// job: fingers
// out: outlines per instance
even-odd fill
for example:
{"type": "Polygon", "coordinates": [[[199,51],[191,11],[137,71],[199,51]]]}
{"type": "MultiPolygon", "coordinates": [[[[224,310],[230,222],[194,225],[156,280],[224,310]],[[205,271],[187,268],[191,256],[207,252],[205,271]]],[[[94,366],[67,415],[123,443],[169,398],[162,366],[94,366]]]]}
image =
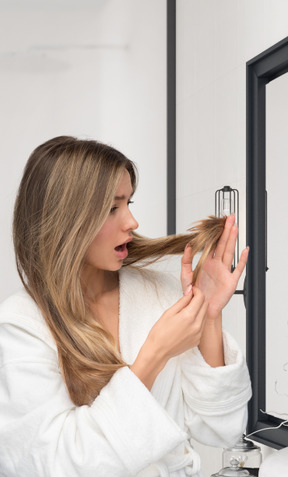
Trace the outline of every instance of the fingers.
{"type": "Polygon", "coordinates": [[[179,311],[178,316],[182,319],[186,317],[193,326],[195,326],[200,332],[203,328],[205,319],[208,308],[208,301],[206,300],[204,295],[199,288],[194,286],[193,289],[193,296],[189,303],[179,311]]]}
{"type": "Polygon", "coordinates": [[[160,349],[160,354],[166,359],[180,354],[194,347],[199,345],[203,331],[208,305],[202,292],[196,286],[193,294],[191,289],[189,296],[184,296],[165,312],[152,328],[149,334],[151,342],[156,348],[160,349]]]}
{"type": "Polygon", "coordinates": [[[197,315],[198,315],[200,311],[204,311],[205,309],[207,312],[208,305],[208,301],[205,300],[205,296],[202,292],[198,287],[194,286],[193,289],[193,297],[190,302],[187,306],[186,308],[190,310],[193,308],[193,312],[197,315]]]}
{"type": "Polygon", "coordinates": [[[230,233],[227,241],[223,256],[223,264],[229,269],[231,269],[231,266],[233,262],[236,244],[237,240],[238,232],[238,227],[234,224],[230,230],[230,233]]]}
{"type": "Polygon", "coordinates": [[[192,285],[187,293],[185,294],[180,299],[167,310],[171,315],[173,314],[177,314],[183,310],[191,301],[193,296],[193,292],[192,285]]]}
{"type": "Polygon", "coordinates": [[[238,233],[238,228],[235,224],[235,219],[234,215],[230,215],[226,220],[224,230],[222,236],[221,236],[216,248],[214,258],[221,260],[227,269],[230,270],[233,262],[238,233]]]}
{"type": "Polygon", "coordinates": [[[185,310],[187,310],[187,313],[191,315],[191,313],[196,316],[199,312],[201,308],[205,305],[204,307],[207,311],[208,306],[208,302],[206,302],[204,295],[198,287],[192,287],[191,285],[189,292],[179,299],[175,304],[170,307],[167,311],[170,315],[175,315],[180,313],[185,310]]]}
{"type": "Polygon", "coordinates": [[[192,250],[190,244],[187,244],[185,248],[184,253],[181,260],[181,281],[183,293],[185,293],[187,288],[192,282],[193,277],[192,262],[193,258],[192,254],[192,250]]]}
{"type": "Polygon", "coordinates": [[[199,340],[197,344],[199,344],[202,333],[205,323],[209,304],[204,295],[198,287],[194,287],[194,294],[193,298],[189,304],[186,308],[189,313],[190,320],[193,327],[195,333],[198,329],[199,340]],[[194,313],[194,319],[192,317],[194,313]]]}
{"type": "Polygon", "coordinates": [[[236,278],[237,282],[237,284],[239,280],[241,275],[243,272],[246,265],[249,253],[249,247],[246,247],[242,252],[238,263],[237,266],[233,272],[234,277],[236,278]]]}
{"type": "Polygon", "coordinates": [[[235,222],[235,216],[231,214],[232,215],[228,216],[225,222],[224,230],[218,242],[215,252],[215,258],[220,259],[222,259],[230,233],[231,229],[233,226],[235,222]]]}

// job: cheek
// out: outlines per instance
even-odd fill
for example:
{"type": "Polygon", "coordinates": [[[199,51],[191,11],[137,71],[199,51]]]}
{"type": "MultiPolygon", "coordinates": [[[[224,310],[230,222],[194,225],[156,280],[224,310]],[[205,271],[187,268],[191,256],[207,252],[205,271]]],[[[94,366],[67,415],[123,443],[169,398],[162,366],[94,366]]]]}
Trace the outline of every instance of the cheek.
{"type": "Polygon", "coordinates": [[[101,252],[105,246],[109,246],[109,244],[113,238],[113,227],[109,224],[104,224],[104,225],[96,236],[88,249],[87,254],[87,258],[95,256],[96,253],[100,251],[101,252]]]}
{"type": "Polygon", "coordinates": [[[98,243],[107,241],[112,238],[115,231],[114,232],[114,228],[112,224],[108,222],[106,222],[102,227],[98,234],[97,235],[94,240],[100,242],[98,243]]]}

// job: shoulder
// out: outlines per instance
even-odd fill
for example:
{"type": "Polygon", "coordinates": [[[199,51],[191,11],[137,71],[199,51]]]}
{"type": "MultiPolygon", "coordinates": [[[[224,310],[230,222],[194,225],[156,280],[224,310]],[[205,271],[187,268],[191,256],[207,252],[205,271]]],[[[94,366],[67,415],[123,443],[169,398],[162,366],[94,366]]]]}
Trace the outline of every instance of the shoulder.
{"type": "Polygon", "coordinates": [[[7,325],[14,325],[35,335],[54,344],[54,341],[43,316],[39,308],[35,302],[25,290],[21,289],[3,301],[0,305],[0,326],[7,325]]]}
{"type": "Polygon", "coordinates": [[[38,308],[36,304],[27,292],[23,289],[22,289],[10,296],[0,303],[0,316],[3,318],[7,313],[12,314],[19,314],[21,315],[27,313],[31,314],[31,313],[35,314],[39,314],[38,308]]]}

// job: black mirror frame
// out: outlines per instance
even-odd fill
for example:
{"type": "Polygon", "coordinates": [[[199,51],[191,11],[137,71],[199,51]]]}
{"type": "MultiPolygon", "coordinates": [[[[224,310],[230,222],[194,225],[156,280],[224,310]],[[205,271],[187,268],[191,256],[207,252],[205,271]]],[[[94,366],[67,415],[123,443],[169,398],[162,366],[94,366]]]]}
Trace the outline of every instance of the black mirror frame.
{"type": "Polygon", "coordinates": [[[267,218],[266,209],[267,205],[266,182],[266,158],[265,154],[266,144],[266,114],[266,84],[287,72],[288,68],[288,37],[246,63],[247,99],[246,109],[247,121],[247,149],[246,172],[247,181],[246,190],[246,219],[247,243],[250,247],[249,258],[246,269],[247,286],[246,293],[246,328],[247,332],[246,343],[247,361],[252,383],[253,395],[248,407],[248,421],[247,434],[264,429],[266,429],[253,435],[253,439],[265,445],[278,449],[288,446],[288,428],[271,429],[280,425],[283,421],[271,415],[262,413],[261,410],[266,410],[266,325],[266,282],[267,260],[267,218]]]}
{"type": "Polygon", "coordinates": [[[167,16],[167,235],[176,234],[176,0],[166,0],[167,16]]]}

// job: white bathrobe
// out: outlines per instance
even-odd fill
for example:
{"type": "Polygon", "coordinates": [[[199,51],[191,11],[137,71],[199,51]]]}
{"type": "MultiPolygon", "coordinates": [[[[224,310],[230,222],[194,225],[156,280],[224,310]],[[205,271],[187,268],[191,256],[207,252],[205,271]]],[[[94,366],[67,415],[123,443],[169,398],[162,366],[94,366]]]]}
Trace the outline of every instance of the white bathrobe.
{"type": "MultiPolygon", "coordinates": [[[[236,343],[228,334],[224,333],[225,367],[211,368],[205,361],[197,348],[170,360],[157,377],[150,393],[128,366],[118,370],[91,406],[76,407],[71,401],[59,370],[56,345],[37,306],[24,290],[5,300],[0,307],[0,475],[7,477],[168,477],[201,476],[199,456],[190,444],[190,437],[208,445],[221,447],[233,444],[245,429],[247,416],[247,402],[251,395],[250,380],[244,359],[236,343]]],[[[132,364],[153,325],[167,308],[181,296],[178,281],[159,272],[140,272],[130,267],[120,271],[120,307],[119,328],[121,353],[127,364],[132,364]]]]}

